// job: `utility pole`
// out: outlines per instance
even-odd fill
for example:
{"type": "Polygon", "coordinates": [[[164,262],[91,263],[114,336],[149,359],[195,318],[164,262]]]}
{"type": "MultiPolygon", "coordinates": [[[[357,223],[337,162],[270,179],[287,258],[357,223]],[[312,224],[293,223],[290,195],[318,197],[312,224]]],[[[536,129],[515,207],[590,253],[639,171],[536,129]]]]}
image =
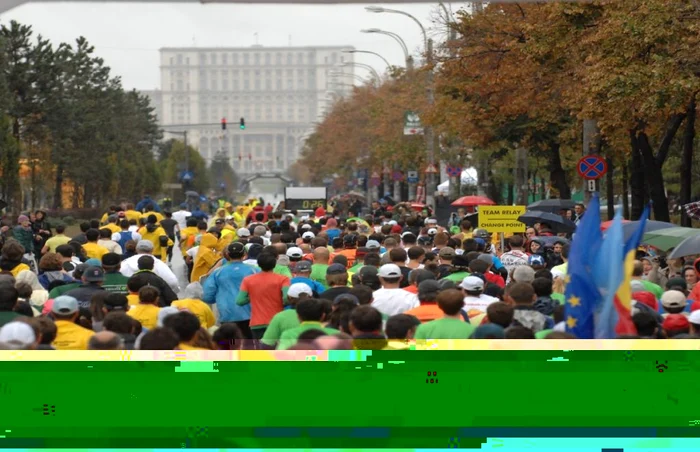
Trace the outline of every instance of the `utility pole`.
{"type": "MultiPolygon", "coordinates": [[[[599,128],[595,119],[585,119],[583,122],[583,155],[599,155],[601,141],[599,128]]],[[[600,192],[600,181],[598,180],[592,181],[595,185],[595,190],[591,191],[588,185],[591,182],[584,180],[582,184],[584,192],[584,198],[587,205],[590,200],[594,192],[600,192]]]]}
{"type": "Polygon", "coordinates": [[[527,182],[528,164],[528,156],[527,149],[520,144],[515,151],[515,165],[516,163],[515,183],[517,196],[515,201],[516,205],[528,205],[528,190],[529,186],[527,182]]]}
{"type": "MultiPolygon", "coordinates": [[[[426,49],[426,61],[429,68],[427,72],[427,84],[426,91],[429,108],[434,105],[434,95],[433,72],[432,66],[433,60],[433,43],[432,39],[428,39],[426,49]]],[[[436,167],[435,162],[435,152],[434,147],[435,143],[434,134],[432,126],[427,125],[424,129],[427,151],[427,158],[429,167],[436,167]]],[[[427,174],[426,195],[426,204],[434,209],[436,208],[435,203],[435,193],[436,191],[435,174],[431,172],[427,174]]]]}

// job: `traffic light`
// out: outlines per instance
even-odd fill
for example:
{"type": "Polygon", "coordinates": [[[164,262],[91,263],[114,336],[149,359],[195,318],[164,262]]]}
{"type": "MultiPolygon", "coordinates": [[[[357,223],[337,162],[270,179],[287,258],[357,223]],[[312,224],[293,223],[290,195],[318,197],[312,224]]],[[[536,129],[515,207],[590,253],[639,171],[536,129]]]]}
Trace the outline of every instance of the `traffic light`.
{"type": "Polygon", "coordinates": [[[245,119],[244,118],[240,118],[240,129],[243,130],[246,128],[245,121],[245,119]]]}
{"type": "Polygon", "coordinates": [[[226,130],[227,123],[226,118],[222,118],[221,120],[221,124],[222,130],[226,130]]]}

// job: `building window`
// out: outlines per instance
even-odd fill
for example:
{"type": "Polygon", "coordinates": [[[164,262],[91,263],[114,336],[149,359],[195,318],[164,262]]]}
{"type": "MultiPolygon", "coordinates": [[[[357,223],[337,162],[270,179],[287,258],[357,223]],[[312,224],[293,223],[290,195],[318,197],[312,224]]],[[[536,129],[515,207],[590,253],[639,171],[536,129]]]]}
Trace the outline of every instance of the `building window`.
{"type": "Polygon", "coordinates": [[[217,55],[214,53],[213,52],[210,56],[211,63],[212,65],[216,65],[217,63],[217,55]]]}
{"type": "Polygon", "coordinates": [[[190,63],[190,59],[188,56],[186,59],[186,65],[188,65],[189,67],[190,63]]]}
{"type": "Polygon", "coordinates": [[[271,91],[272,89],[272,80],[270,79],[266,79],[265,84],[265,88],[267,91],[271,91]]]}
{"type": "Polygon", "coordinates": [[[254,55],[254,61],[256,66],[259,65],[260,65],[260,54],[256,53],[254,55]]]}
{"type": "Polygon", "coordinates": [[[265,63],[266,65],[270,65],[271,63],[271,55],[270,53],[266,53],[265,56],[265,63]]]}
{"type": "Polygon", "coordinates": [[[232,64],[234,65],[238,65],[238,54],[234,53],[232,56],[232,64]]]}
{"type": "Polygon", "coordinates": [[[337,59],[337,55],[336,53],[332,53],[331,56],[331,63],[334,64],[336,63],[337,59]]]}
{"type": "Polygon", "coordinates": [[[288,80],[287,78],[287,89],[289,90],[293,90],[294,88],[294,82],[293,78],[289,78],[288,80]]]}
{"type": "Polygon", "coordinates": [[[177,80],[177,90],[179,91],[183,91],[184,89],[184,84],[182,80],[177,80]]]}
{"type": "Polygon", "coordinates": [[[223,65],[227,65],[228,63],[228,54],[222,54],[222,63],[223,65]]]}
{"type": "Polygon", "coordinates": [[[309,52],[307,56],[308,60],[308,64],[311,65],[315,64],[315,56],[314,52],[309,52]]]}
{"type": "Polygon", "coordinates": [[[249,65],[250,61],[250,57],[247,53],[243,55],[244,66],[245,65],[249,65]]]}
{"type": "Polygon", "coordinates": [[[276,81],[276,89],[280,91],[283,90],[283,83],[281,78],[278,78],[276,81]]]}
{"type": "Polygon", "coordinates": [[[200,65],[205,65],[206,63],[206,54],[202,53],[200,53],[199,56],[199,61],[200,65]]]}
{"type": "Polygon", "coordinates": [[[229,87],[228,82],[228,80],[224,78],[221,83],[222,91],[228,91],[229,87]]]}
{"type": "Polygon", "coordinates": [[[328,58],[326,55],[324,58],[324,64],[328,64],[328,58]]]}
{"type": "Polygon", "coordinates": [[[169,58],[170,64],[171,66],[174,65],[174,58],[172,57],[169,58]]]}
{"type": "Polygon", "coordinates": [[[261,82],[260,78],[256,77],[254,80],[254,82],[255,90],[258,91],[261,89],[261,82]]]}
{"type": "Polygon", "coordinates": [[[298,53],[297,56],[297,64],[299,65],[303,65],[304,63],[303,59],[303,55],[302,53],[298,53]]]}
{"type": "Polygon", "coordinates": [[[282,63],[282,54],[278,52],[277,54],[276,52],[276,63],[277,65],[281,65],[282,63]]]}
{"type": "Polygon", "coordinates": [[[286,61],[287,65],[292,65],[293,63],[293,57],[291,53],[289,53],[288,55],[287,53],[287,57],[286,61]]]}
{"type": "Polygon", "coordinates": [[[207,77],[206,72],[202,70],[199,75],[199,86],[200,90],[207,90],[207,77]]]}
{"type": "Polygon", "coordinates": [[[249,91],[250,87],[250,83],[248,79],[245,79],[243,85],[244,92],[245,91],[249,91]]]}
{"type": "Polygon", "coordinates": [[[305,120],[305,111],[303,108],[299,108],[298,111],[298,119],[301,121],[305,120]]]}
{"type": "Polygon", "coordinates": [[[293,121],[294,119],[294,111],[292,107],[290,105],[287,109],[287,120],[289,121],[293,121]]]}

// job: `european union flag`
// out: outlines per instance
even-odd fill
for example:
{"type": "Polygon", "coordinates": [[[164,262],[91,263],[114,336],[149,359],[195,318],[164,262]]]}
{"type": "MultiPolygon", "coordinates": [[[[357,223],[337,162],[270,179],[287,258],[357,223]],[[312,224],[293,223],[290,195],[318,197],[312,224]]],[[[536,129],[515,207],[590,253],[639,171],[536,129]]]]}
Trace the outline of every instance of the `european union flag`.
{"type": "Polygon", "coordinates": [[[602,298],[594,279],[592,269],[597,257],[602,241],[602,234],[600,228],[600,204],[598,196],[594,194],[585,214],[578,225],[572,242],[568,260],[565,313],[566,317],[566,330],[581,339],[591,339],[595,337],[595,327],[594,314],[599,307],[602,298]]]}
{"type": "Polygon", "coordinates": [[[594,313],[595,329],[595,339],[611,339],[616,337],[615,328],[618,320],[614,302],[617,292],[624,279],[624,239],[621,209],[618,207],[612,226],[608,229],[595,261],[593,272],[594,281],[601,295],[601,307],[594,313]]]}

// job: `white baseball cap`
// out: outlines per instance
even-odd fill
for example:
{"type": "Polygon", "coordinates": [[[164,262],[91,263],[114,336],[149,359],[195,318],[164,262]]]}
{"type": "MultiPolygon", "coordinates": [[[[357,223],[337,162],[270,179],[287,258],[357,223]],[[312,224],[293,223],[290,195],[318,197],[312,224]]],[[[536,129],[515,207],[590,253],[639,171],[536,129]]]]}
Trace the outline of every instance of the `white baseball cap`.
{"type": "Polygon", "coordinates": [[[371,249],[379,249],[381,248],[381,244],[378,241],[374,240],[368,240],[365,246],[366,248],[371,249]]]}
{"type": "Polygon", "coordinates": [[[460,285],[460,287],[468,291],[472,291],[483,290],[484,286],[484,282],[481,278],[474,276],[468,276],[463,279],[460,285]]]}
{"type": "Polygon", "coordinates": [[[250,232],[249,229],[245,228],[239,228],[237,231],[238,238],[239,237],[248,237],[250,236],[250,232]]]}
{"type": "Polygon", "coordinates": [[[689,314],[688,321],[693,324],[696,325],[700,325],[700,310],[695,310],[689,314]]]}
{"type": "Polygon", "coordinates": [[[306,294],[313,297],[313,292],[311,288],[307,284],[303,283],[295,283],[290,286],[287,293],[288,297],[299,298],[301,294],[306,294]]]}
{"type": "Polygon", "coordinates": [[[303,251],[298,247],[292,247],[287,250],[286,255],[291,258],[299,258],[303,257],[303,251]]]}
{"type": "Polygon", "coordinates": [[[17,347],[18,348],[29,346],[35,343],[36,337],[32,328],[27,323],[15,321],[5,324],[0,330],[0,343],[3,343],[13,348],[17,347]]]}
{"type": "Polygon", "coordinates": [[[305,232],[304,232],[302,236],[302,239],[311,239],[315,238],[315,234],[313,232],[309,231],[305,232]]]}
{"type": "Polygon", "coordinates": [[[395,264],[385,264],[379,269],[378,276],[384,278],[393,278],[402,276],[401,270],[399,266],[395,264]]]}
{"type": "Polygon", "coordinates": [[[431,218],[430,218],[425,221],[426,224],[438,224],[438,223],[437,219],[431,218]]]}

